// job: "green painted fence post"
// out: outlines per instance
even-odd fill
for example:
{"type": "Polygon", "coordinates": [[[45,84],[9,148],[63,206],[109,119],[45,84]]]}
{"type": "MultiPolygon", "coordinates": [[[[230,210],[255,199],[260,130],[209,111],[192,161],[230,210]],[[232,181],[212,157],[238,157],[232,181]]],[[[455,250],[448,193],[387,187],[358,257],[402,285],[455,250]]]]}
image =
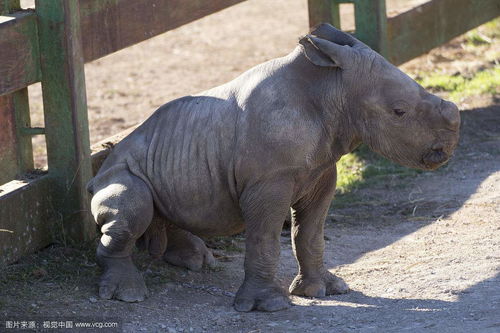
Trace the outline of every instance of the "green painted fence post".
{"type": "Polygon", "coordinates": [[[355,8],[355,19],[356,29],[355,33],[356,37],[364,42],[382,55],[387,58],[388,54],[387,37],[387,25],[386,4],[386,0],[354,0],[355,8]]]}
{"type": "Polygon", "coordinates": [[[356,37],[364,42],[384,56],[388,56],[387,37],[387,25],[386,4],[385,0],[308,0],[309,20],[310,28],[322,22],[328,22],[340,29],[340,10],[339,5],[342,3],[353,3],[354,5],[356,32],[355,30],[356,37]]]}
{"type": "Polygon", "coordinates": [[[308,0],[309,25],[311,28],[321,23],[326,22],[331,24],[340,29],[340,18],[339,5],[336,0],[308,0]]]}
{"type": "Polygon", "coordinates": [[[91,219],[89,207],[89,197],[86,191],[86,184],[91,175],[90,149],[86,100],[84,69],[81,40],[80,25],[79,1],[71,0],[37,0],[35,9],[38,17],[38,30],[41,59],[42,86],[49,174],[55,180],[56,186],[53,190],[55,201],[54,207],[60,214],[63,220],[64,235],[77,242],[92,239],[95,235],[95,225],[91,219]]]}

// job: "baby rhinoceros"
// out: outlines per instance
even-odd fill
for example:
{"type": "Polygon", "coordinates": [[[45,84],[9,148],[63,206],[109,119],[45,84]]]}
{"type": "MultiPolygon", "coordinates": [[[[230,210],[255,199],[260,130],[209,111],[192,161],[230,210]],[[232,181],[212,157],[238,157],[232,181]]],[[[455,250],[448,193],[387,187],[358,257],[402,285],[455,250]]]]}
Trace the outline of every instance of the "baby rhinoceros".
{"type": "Polygon", "coordinates": [[[143,300],[148,293],[143,278],[131,260],[131,253],[138,240],[154,255],[161,256],[168,262],[195,270],[206,264],[213,264],[214,259],[199,236],[232,235],[246,230],[244,280],[235,297],[234,306],[237,311],[274,311],[289,308],[290,300],[275,278],[280,252],[280,231],[291,206],[296,211],[292,224],[292,245],[300,270],[288,289],[291,294],[315,297],[348,292],[345,282],[328,271],[323,262],[324,244],[323,225],[336,186],[336,162],[363,142],[374,151],[404,166],[428,170],[437,168],[448,160],[457,144],[460,121],[459,111],[455,105],[427,92],[413,80],[357,39],[327,24],[321,24],[300,40],[299,44],[290,54],[255,67],[230,82],[197,95],[184,97],[167,103],[116,146],[88,186],[92,195],[92,212],[103,233],[97,251],[97,259],[103,270],[99,291],[101,298],[115,298],[130,302],[143,300]]]}

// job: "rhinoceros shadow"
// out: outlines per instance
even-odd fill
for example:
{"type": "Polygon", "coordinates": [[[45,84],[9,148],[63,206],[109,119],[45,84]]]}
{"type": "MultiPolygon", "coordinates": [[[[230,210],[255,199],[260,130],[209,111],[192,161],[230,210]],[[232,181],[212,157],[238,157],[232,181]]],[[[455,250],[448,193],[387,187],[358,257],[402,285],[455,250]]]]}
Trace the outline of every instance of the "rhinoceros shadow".
{"type": "MultiPolygon", "coordinates": [[[[454,297],[454,301],[447,301],[431,299],[415,299],[372,297],[356,291],[343,295],[334,296],[336,301],[334,305],[322,305],[321,307],[299,306],[297,310],[293,312],[293,322],[312,322],[318,318],[323,322],[328,322],[330,327],[316,330],[320,332],[345,332],[349,331],[362,332],[479,332],[498,332],[500,328],[500,294],[497,289],[500,284],[500,274],[482,281],[464,290],[448,290],[454,297]],[[327,317],[325,315],[331,316],[334,320],[327,317]]],[[[289,313],[278,314],[285,319],[290,318],[289,313]]]]}

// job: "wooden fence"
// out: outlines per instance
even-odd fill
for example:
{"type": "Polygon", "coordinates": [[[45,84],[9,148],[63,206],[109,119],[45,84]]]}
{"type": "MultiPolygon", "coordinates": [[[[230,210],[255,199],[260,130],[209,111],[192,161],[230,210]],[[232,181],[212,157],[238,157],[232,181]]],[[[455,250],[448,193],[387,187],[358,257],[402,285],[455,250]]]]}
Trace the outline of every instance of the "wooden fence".
{"type": "MultiPolygon", "coordinates": [[[[53,231],[55,227],[69,239],[78,242],[93,239],[97,233],[89,212],[89,198],[84,186],[109,150],[98,152],[91,156],[87,114],[84,63],[94,60],[245,0],[37,0],[35,10],[21,10],[19,0],[0,0],[0,263],[13,262],[24,254],[35,251],[53,241],[53,231]],[[45,128],[35,128],[30,125],[28,86],[39,81],[42,85],[45,128]],[[47,147],[48,172],[33,172],[32,135],[45,135],[47,147]]],[[[308,0],[311,27],[320,22],[330,22],[339,27],[339,3],[353,3],[355,9],[356,35],[395,64],[400,64],[423,53],[476,26],[500,15],[500,2],[496,0],[433,0],[409,11],[388,19],[386,15],[385,0],[308,0]]]]}

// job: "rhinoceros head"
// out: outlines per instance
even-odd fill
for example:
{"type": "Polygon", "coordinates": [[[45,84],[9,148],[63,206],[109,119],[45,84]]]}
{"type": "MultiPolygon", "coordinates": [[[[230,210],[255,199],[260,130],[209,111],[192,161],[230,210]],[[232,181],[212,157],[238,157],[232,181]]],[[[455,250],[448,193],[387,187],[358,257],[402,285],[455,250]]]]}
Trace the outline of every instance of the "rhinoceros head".
{"type": "Polygon", "coordinates": [[[322,24],[300,40],[304,54],[309,61],[317,66],[323,67],[327,77],[340,83],[329,86],[339,91],[332,92],[332,99],[340,100],[342,112],[348,114],[350,126],[354,127],[357,136],[373,150],[398,163],[410,167],[422,169],[434,169],[447,162],[457,144],[460,121],[459,109],[452,103],[444,100],[428,92],[416,82],[367,46],[349,34],[343,32],[327,24],[322,24]]]}

